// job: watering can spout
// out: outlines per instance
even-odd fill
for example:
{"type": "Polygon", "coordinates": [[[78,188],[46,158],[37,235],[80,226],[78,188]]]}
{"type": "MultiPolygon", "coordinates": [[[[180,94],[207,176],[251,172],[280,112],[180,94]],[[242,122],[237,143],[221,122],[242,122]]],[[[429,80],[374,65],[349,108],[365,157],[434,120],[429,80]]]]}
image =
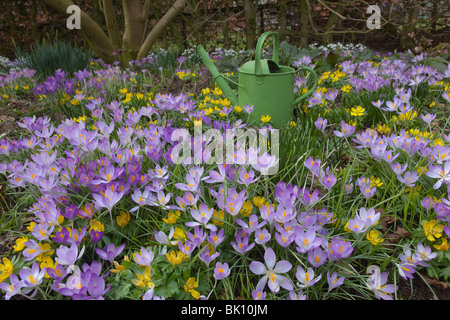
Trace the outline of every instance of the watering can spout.
{"type": "Polygon", "coordinates": [[[238,99],[236,95],[228,84],[225,79],[219,72],[206,51],[201,45],[197,45],[197,50],[201,57],[203,62],[213,77],[219,87],[227,98],[231,103],[233,105],[238,105],[238,99]]]}

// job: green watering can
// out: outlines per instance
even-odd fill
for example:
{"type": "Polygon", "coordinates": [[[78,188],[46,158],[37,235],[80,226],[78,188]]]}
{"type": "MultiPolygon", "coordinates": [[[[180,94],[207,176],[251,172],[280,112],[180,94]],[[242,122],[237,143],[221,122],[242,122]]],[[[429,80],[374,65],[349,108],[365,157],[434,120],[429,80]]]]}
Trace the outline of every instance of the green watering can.
{"type": "Polygon", "coordinates": [[[253,105],[254,109],[250,117],[250,121],[259,121],[261,117],[269,115],[271,117],[270,122],[275,128],[281,128],[292,121],[293,117],[293,106],[299,103],[316,89],[318,84],[317,75],[314,70],[308,67],[302,67],[297,70],[287,66],[279,66],[279,36],[277,32],[266,32],[261,35],[257,43],[255,55],[255,60],[247,62],[238,69],[238,83],[234,82],[220,74],[207,53],[201,45],[198,46],[198,51],[201,56],[204,63],[212,75],[217,84],[224,94],[230,101],[232,105],[243,107],[247,105],[253,105]],[[300,70],[307,70],[312,74],[314,81],[313,87],[306,93],[294,100],[294,91],[295,73],[300,70]],[[268,36],[273,36],[273,55],[272,59],[261,59],[261,52],[264,42],[268,36]],[[228,84],[228,80],[238,85],[238,97],[233,91],[228,84]]]}

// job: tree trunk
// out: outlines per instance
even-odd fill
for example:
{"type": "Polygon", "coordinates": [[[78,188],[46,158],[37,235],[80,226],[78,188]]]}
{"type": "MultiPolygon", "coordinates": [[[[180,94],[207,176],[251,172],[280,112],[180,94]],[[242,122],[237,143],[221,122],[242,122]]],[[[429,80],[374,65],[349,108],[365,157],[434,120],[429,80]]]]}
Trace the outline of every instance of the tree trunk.
{"type": "Polygon", "coordinates": [[[123,51],[122,56],[123,64],[125,65],[132,59],[136,58],[140,49],[142,41],[145,25],[145,18],[143,19],[142,15],[143,5],[141,0],[122,0],[124,16],[125,25],[125,29],[122,42],[122,47],[123,51]]]}
{"type": "Polygon", "coordinates": [[[325,44],[328,44],[333,42],[333,34],[326,32],[333,31],[341,18],[339,15],[342,15],[345,9],[343,5],[339,5],[334,9],[332,9],[336,12],[330,12],[330,16],[328,20],[324,29],[325,33],[324,37],[323,35],[323,40],[325,44]]]}
{"type": "Polygon", "coordinates": [[[415,24],[417,21],[418,16],[419,12],[419,7],[416,2],[417,1],[413,1],[410,8],[408,10],[408,16],[406,24],[402,26],[402,29],[400,37],[400,41],[402,45],[405,50],[409,49],[413,49],[415,47],[415,43],[413,38],[413,34],[415,30],[415,24]]]}
{"type": "Polygon", "coordinates": [[[115,9],[112,3],[112,0],[103,0],[103,8],[105,19],[106,25],[111,43],[113,44],[115,50],[122,48],[122,42],[117,22],[115,18],[116,14],[115,9]]]}
{"type": "Polygon", "coordinates": [[[308,0],[298,0],[298,6],[300,9],[300,17],[299,21],[300,27],[300,45],[303,47],[307,47],[309,42],[309,23],[308,10],[308,6],[306,2],[308,0]]]}
{"type": "Polygon", "coordinates": [[[253,0],[244,0],[244,15],[245,19],[246,41],[246,48],[249,50],[253,50],[254,46],[255,46],[256,36],[256,8],[253,0]]]}
{"type": "Polygon", "coordinates": [[[149,34],[142,45],[137,56],[137,59],[141,59],[147,56],[152,46],[162,32],[175,18],[183,9],[186,3],[186,0],[177,0],[173,5],[162,18],[158,21],[149,34]]]}
{"type": "Polygon", "coordinates": [[[281,41],[285,40],[287,28],[287,11],[286,0],[280,0],[279,3],[279,16],[280,26],[279,35],[280,41],[281,41]]]}

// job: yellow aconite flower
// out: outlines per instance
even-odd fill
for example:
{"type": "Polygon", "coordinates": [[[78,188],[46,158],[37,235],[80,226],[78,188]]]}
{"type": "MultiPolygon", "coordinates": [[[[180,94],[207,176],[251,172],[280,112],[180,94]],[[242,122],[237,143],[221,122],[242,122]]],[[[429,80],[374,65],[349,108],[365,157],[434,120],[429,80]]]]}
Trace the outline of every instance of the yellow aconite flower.
{"type": "MultiPolygon", "coordinates": [[[[121,265],[118,262],[114,261],[113,262],[115,269],[111,269],[110,271],[117,274],[118,273],[127,269],[125,266],[121,265]]],[[[128,256],[125,256],[123,260],[128,262],[129,260],[128,256]]]]}
{"type": "Polygon", "coordinates": [[[223,210],[217,211],[218,210],[214,210],[213,214],[213,218],[212,222],[217,225],[223,225],[223,221],[225,217],[225,214],[223,210]]]}
{"type": "Polygon", "coordinates": [[[437,224],[437,220],[432,220],[430,221],[425,221],[424,225],[423,226],[424,232],[427,237],[428,241],[434,241],[442,236],[442,234],[441,234],[444,229],[444,225],[437,224]]]}
{"type": "Polygon", "coordinates": [[[206,95],[210,93],[210,89],[208,88],[204,88],[206,89],[202,89],[202,92],[205,96],[206,95]]]}
{"type": "MultiPolygon", "coordinates": [[[[53,261],[51,257],[50,256],[47,256],[43,257],[41,264],[40,262],[40,267],[41,269],[45,268],[49,268],[53,269],[56,267],[57,263],[53,261]]],[[[46,271],[45,276],[46,279],[50,278],[46,271]]]]}
{"type": "Polygon", "coordinates": [[[151,279],[150,272],[151,272],[150,267],[146,267],[146,268],[143,275],[139,274],[136,274],[136,275],[138,279],[132,279],[132,283],[137,286],[141,288],[143,288],[147,287],[151,289],[155,287],[154,283],[150,281],[152,280],[151,279]]]}
{"type": "Polygon", "coordinates": [[[200,293],[194,289],[198,287],[198,284],[194,277],[192,277],[188,279],[184,287],[184,289],[185,291],[190,293],[195,299],[199,299],[200,295],[200,293]]]}
{"type": "Polygon", "coordinates": [[[248,201],[245,201],[243,205],[241,211],[240,209],[240,214],[246,216],[250,215],[251,212],[253,207],[251,202],[247,200],[248,201]]]}
{"type": "Polygon", "coordinates": [[[214,87],[216,88],[212,91],[213,94],[217,96],[221,96],[223,94],[222,90],[218,87],[214,87]]]}
{"type": "Polygon", "coordinates": [[[359,105],[355,108],[351,108],[351,110],[350,114],[353,116],[360,117],[358,116],[363,116],[365,111],[365,108],[363,108],[359,105]]]}
{"type": "Polygon", "coordinates": [[[253,204],[259,208],[261,208],[261,207],[264,203],[265,202],[265,198],[263,197],[258,196],[254,197],[252,201],[253,201],[253,204]]]}
{"type": "Polygon", "coordinates": [[[119,93],[124,94],[126,94],[128,92],[127,88],[123,88],[119,90],[119,93]]]}
{"type": "Polygon", "coordinates": [[[434,146],[441,145],[439,146],[444,146],[445,144],[444,140],[440,139],[442,138],[438,138],[434,140],[433,143],[434,146]]]}
{"type": "Polygon", "coordinates": [[[264,115],[261,117],[261,121],[265,123],[269,122],[271,118],[271,116],[269,115],[264,115]]]}
{"type": "Polygon", "coordinates": [[[4,257],[3,258],[3,264],[0,264],[0,282],[2,282],[6,279],[12,274],[13,270],[13,265],[11,261],[8,258],[4,257]]]}
{"type": "Polygon", "coordinates": [[[162,218],[163,221],[167,223],[172,224],[176,223],[177,219],[179,218],[181,213],[180,212],[178,209],[177,211],[173,212],[174,211],[169,211],[168,216],[168,218],[162,218]]]}
{"type": "Polygon", "coordinates": [[[177,265],[183,262],[187,257],[183,252],[179,251],[171,251],[170,253],[166,253],[165,255],[167,260],[171,263],[175,265],[177,265]]]}
{"type": "Polygon", "coordinates": [[[39,248],[40,246],[41,253],[36,257],[36,261],[40,261],[39,262],[43,261],[48,257],[54,254],[55,250],[52,250],[50,244],[48,243],[43,243],[45,244],[38,243],[39,248]]]}
{"type": "Polygon", "coordinates": [[[376,178],[373,176],[370,177],[370,181],[371,185],[370,186],[371,188],[375,186],[376,187],[380,187],[385,183],[381,182],[380,178],[376,178]]]}
{"type": "Polygon", "coordinates": [[[89,233],[92,230],[99,232],[100,232],[105,230],[105,226],[99,221],[95,219],[92,219],[90,222],[90,226],[89,233]]]}
{"type": "Polygon", "coordinates": [[[375,230],[371,230],[368,234],[367,232],[367,238],[373,245],[377,245],[382,243],[385,240],[380,237],[380,233],[379,232],[375,230]]]}
{"type": "Polygon", "coordinates": [[[116,221],[119,227],[125,227],[129,222],[131,218],[130,213],[128,212],[121,212],[120,211],[119,216],[116,217],[116,221]]]}
{"type": "Polygon", "coordinates": [[[433,245],[433,248],[434,246],[437,250],[444,251],[448,251],[449,249],[449,245],[447,239],[444,238],[441,240],[441,244],[437,245],[433,245]]]}
{"type": "Polygon", "coordinates": [[[209,116],[214,110],[212,107],[208,107],[210,108],[205,109],[205,115],[209,116]]]}
{"type": "Polygon", "coordinates": [[[235,112],[239,113],[243,110],[242,107],[238,106],[237,105],[234,109],[235,112]]]}
{"type": "Polygon", "coordinates": [[[176,227],[173,236],[173,238],[176,240],[184,241],[186,238],[186,234],[185,230],[182,229],[178,227],[176,227]]]}
{"type": "Polygon", "coordinates": [[[341,87],[341,91],[348,93],[353,88],[349,85],[343,85],[345,86],[341,87]]]}
{"type": "Polygon", "coordinates": [[[23,237],[16,239],[16,243],[13,247],[15,252],[16,251],[19,251],[23,250],[25,246],[24,243],[28,241],[28,237],[24,236],[23,237]]]}

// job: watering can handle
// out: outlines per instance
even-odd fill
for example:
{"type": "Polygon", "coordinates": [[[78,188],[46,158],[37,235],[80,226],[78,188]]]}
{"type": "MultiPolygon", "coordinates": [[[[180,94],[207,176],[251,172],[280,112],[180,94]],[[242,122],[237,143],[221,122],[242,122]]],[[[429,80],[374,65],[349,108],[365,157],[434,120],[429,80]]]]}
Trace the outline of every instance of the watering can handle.
{"type": "Polygon", "coordinates": [[[299,97],[294,101],[294,104],[297,104],[306,97],[310,95],[311,93],[315,91],[318,85],[318,77],[316,73],[312,68],[306,67],[300,67],[300,68],[295,71],[297,72],[303,70],[309,71],[312,75],[313,76],[314,84],[312,88],[307,92],[299,97]]]}
{"type": "Polygon", "coordinates": [[[255,56],[255,74],[257,75],[261,75],[262,73],[262,69],[260,61],[261,59],[261,55],[262,47],[264,43],[266,38],[271,35],[273,36],[273,54],[272,61],[273,59],[276,64],[279,64],[279,36],[278,32],[270,31],[263,33],[258,40],[256,47],[255,56]]]}

